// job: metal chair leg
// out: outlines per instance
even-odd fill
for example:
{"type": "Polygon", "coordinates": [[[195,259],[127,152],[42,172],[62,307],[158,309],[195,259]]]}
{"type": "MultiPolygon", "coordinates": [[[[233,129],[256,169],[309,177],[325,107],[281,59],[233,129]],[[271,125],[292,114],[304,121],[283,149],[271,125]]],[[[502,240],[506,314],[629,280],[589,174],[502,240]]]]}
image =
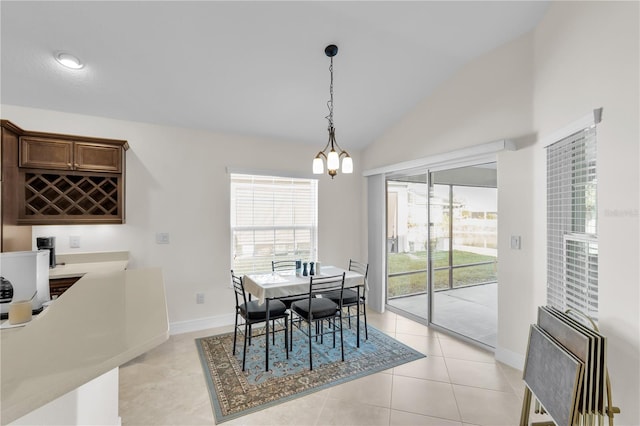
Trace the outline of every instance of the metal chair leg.
{"type": "Polygon", "coordinates": [[[309,352],[310,370],[314,369],[313,368],[312,361],[312,341],[311,326],[311,322],[308,322],[308,326],[309,346],[309,352]]]}
{"type": "Polygon", "coordinates": [[[362,306],[363,308],[364,319],[365,327],[365,340],[368,340],[368,331],[367,318],[366,309],[366,305],[363,300],[362,306]]]}
{"type": "Polygon", "coordinates": [[[290,321],[289,338],[290,351],[294,350],[293,349],[293,332],[294,326],[293,321],[294,319],[292,314],[290,321]]]}
{"type": "Polygon", "coordinates": [[[250,325],[249,327],[245,321],[245,326],[244,343],[243,356],[243,360],[242,371],[245,371],[246,356],[247,344],[247,330],[251,331],[250,330],[250,325]]]}
{"type": "Polygon", "coordinates": [[[337,347],[336,346],[336,333],[335,320],[335,316],[333,319],[332,333],[333,337],[333,348],[337,347]]]}
{"type": "Polygon", "coordinates": [[[288,332],[289,334],[288,325],[288,317],[285,317],[284,320],[284,328],[285,326],[284,335],[285,348],[286,354],[286,358],[289,359],[289,351],[288,332]]]}
{"type": "Polygon", "coordinates": [[[236,313],[235,319],[234,334],[233,349],[232,354],[235,355],[236,347],[237,334],[238,320],[238,314],[236,313]]]}
{"type": "Polygon", "coordinates": [[[275,345],[275,329],[276,324],[275,321],[277,320],[272,320],[272,339],[274,347],[275,345]]]}
{"type": "Polygon", "coordinates": [[[340,334],[341,348],[341,352],[342,360],[344,363],[344,346],[343,331],[342,316],[340,312],[339,324],[340,322],[340,334]]]}

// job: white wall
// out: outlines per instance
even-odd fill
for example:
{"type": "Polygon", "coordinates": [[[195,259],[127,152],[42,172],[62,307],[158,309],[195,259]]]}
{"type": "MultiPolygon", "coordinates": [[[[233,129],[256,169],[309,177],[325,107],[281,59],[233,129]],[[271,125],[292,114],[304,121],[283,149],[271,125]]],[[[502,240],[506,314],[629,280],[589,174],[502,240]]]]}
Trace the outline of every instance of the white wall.
{"type": "Polygon", "coordinates": [[[522,368],[530,324],[536,321],[536,307],[546,303],[546,160],[541,138],[584,116],[597,107],[604,107],[603,121],[598,128],[598,152],[600,327],[608,337],[609,359],[614,401],[623,411],[614,422],[621,425],[640,425],[639,403],[640,397],[640,247],[639,108],[639,2],[553,2],[539,26],[531,33],[473,61],[421,103],[398,124],[364,151],[364,170],[449,151],[502,138],[516,138],[519,150],[498,154],[499,242],[499,305],[497,358],[522,368]],[[509,250],[509,235],[521,235],[522,250],[509,250]]]}
{"type": "MultiPolygon", "coordinates": [[[[598,107],[603,107],[603,121],[597,128],[598,161],[599,313],[599,326],[608,339],[608,363],[613,389],[613,402],[623,410],[615,423],[619,425],[636,425],[640,424],[640,278],[640,172],[640,134],[639,127],[640,59],[639,2],[559,2],[553,4],[548,14],[535,32],[535,64],[534,123],[539,135],[544,136],[598,107]]],[[[534,160],[534,182],[544,182],[544,149],[537,145],[534,160]]],[[[536,192],[534,203],[537,218],[544,218],[544,189],[541,185],[536,192]]],[[[545,254],[539,249],[535,259],[535,269],[539,275],[545,271],[545,254]]],[[[542,233],[545,228],[539,219],[534,226],[542,233]]],[[[544,276],[538,276],[535,282],[543,282],[544,276]]]]}
{"type": "Polygon", "coordinates": [[[531,77],[532,73],[531,36],[526,35],[473,61],[437,89],[396,125],[363,151],[363,169],[367,170],[391,164],[429,156],[510,137],[517,137],[531,133],[531,77]]]}
{"type": "MultiPolygon", "coordinates": [[[[233,311],[233,297],[229,285],[230,281],[229,178],[225,167],[278,171],[311,177],[311,162],[323,142],[316,146],[303,146],[286,142],[184,129],[3,105],[2,117],[27,130],[83,135],[128,140],[126,186],[126,225],[62,226],[34,226],[33,236],[46,235],[57,236],[57,253],[124,250],[130,251],[130,268],[160,266],[163,270],[172,332],[195,328],[228,323],[233,311]],[[170,245],[160,245],[155,243],[155,232],[170,232],[170,245]],[[68,242],[70,235],[81,236],[81,248],[69,249],[68,242]],[[205,304],[196,305],[196,292],[205,293],[205,304]]],[[[359,152],[353,152],[355,169],[353,175],[339,175],[333,180],[324,175],[319,178],[319,259],[328,264],[347,266],[349,257],[361,258],[361,186],[359,152]]]]}
{"type": "Polygon", "coordinates": [[[498,208],[499,214],[498,245],[499,312],[497,353],[514,364],[520,364],[526,347],[528,325],[535,320],[535,309],[530,308],[531,298],[521,299],[520,295],[530,295],[534,286],[532,257],[534,232],[531,201],[521,195],[532,192],[532,159],[524,151],[531,149],[522,146],[529,143],[533,132],[532,115],[533,38],[530,33],[471,62],[420,104],[396,126],[363,153],[363,168],[369,169],[389,164],[428,156],[506,138],[514,138],[522,150],[498,155],[498,208]],[[520,235],[522,239],[522,250],[509,250],[509,235],[520,235]]]}

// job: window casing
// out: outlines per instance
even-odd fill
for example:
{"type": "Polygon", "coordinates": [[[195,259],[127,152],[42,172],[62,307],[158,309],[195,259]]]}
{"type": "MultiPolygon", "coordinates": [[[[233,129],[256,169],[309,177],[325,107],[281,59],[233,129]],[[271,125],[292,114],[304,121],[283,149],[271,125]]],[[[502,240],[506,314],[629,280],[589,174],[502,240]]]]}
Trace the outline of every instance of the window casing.
{"type": "Polygon", "coordinates": [[[578,310],[596,320],[598,313],[598,250],[597,227],[597,186],[596,163],[596,127],[592,126],[571,135],[549,146],[547,150],[547,260],[548,267],[547,280],[547,303],[562,310],[571,309],[578,310]]]}
{"type": "Polygon", "coordinates": [[[230,207],[231,227],[232,268],[237,274],[270,271],[272,260],[315,259],[317,254],[317,180],[269,176],[238,174],[231,174],[231,203],[230,207]]]}

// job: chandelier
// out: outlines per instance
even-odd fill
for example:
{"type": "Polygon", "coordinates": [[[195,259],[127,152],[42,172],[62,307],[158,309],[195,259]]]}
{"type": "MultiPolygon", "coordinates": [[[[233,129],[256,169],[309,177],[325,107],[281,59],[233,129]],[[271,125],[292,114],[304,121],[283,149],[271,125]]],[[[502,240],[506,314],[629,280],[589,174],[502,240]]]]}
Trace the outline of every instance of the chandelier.
{"type": "Polygon", "coordinates": [[[340,158],[344,157],[342,160],[342,173],[348,174],[353,172],[353,162],[348,153],[339,146],[335,138],[335,132],[333,120],[333,58],[338,52],[338,47],[335,45],[330,45],[325,48],[325,54],[331,59],[330,68],[330,99],[327,103],[330,114],[326,117],[329,123],[328,128],[329,138],[327,143],[323,149],[316,156],[313,161],[313,174],[322,174],[324,171],[323,157],[326,160],[328,173],[333,179],[340,168],[340,158]],[[326,151],[330,148],[328,154],[326,151]]]}

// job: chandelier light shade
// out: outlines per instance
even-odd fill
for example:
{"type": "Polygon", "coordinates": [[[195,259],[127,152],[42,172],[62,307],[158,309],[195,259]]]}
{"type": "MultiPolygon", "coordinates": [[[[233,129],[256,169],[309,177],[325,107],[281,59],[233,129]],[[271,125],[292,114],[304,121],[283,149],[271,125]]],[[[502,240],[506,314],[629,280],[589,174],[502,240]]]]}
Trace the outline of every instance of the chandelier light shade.
{"type": "Polygon", "coordinates": [[[342,157],[342,165],[341,172],[348,174],[353,173],[353,162],[348,153],[339,146],[335,138],[335,130],[333,120],[333,57],[337,55],[339,48],[335,45],[330,45],[325,48],[325,54],[331,59],[330,68],[330,99],[327,103],[330,114],[326,117],[329,123],[328,128],[329,138],[327,143],[323,149],[316,156],[313,161],[313,174],[324,174],[324,165],[323,158],[326,161],[327,171],[333,180],[340,167],[340,160],[342,157]]]}

